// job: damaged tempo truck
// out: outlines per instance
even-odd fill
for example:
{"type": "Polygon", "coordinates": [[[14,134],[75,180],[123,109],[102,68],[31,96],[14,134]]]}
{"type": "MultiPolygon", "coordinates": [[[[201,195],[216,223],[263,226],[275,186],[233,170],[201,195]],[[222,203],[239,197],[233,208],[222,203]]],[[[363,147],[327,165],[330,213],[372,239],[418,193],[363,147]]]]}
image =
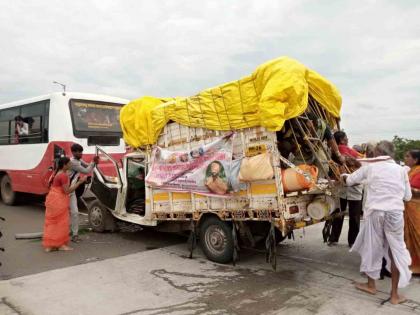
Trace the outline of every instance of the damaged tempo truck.
{"type": "MultiPolygon", "coordinates": [[[[224,264],[236,260],[240,246],[255,246],[258,242],[265,241],[269,260],[275,266],[276,245],[297,229],[325,221],[330,222],[332,218],[343,215],[338,209],[338,164],[333,160],[330,146],[326,145],[325,131],[338,128],[341,98],[335,86],[324,78],[293,59],[281,57],[259,66],[250,76],[203,91],[192,97],[166,98],[143,97],[124,106],[121,111],[121,124],[125,141],[135,150],[125,156],[122,161],[116,161],[98,146],[97,153],[101,159],[111,161],[117,172],[117,177],[108,177],[96,167],[90,189],[97,199],[89,206],[89,221],[95,231],[116,230],[118,221],[144,226],[152,226],[159,230],[171,232],[189,231],[191,255],[197,238],[207,259],[224,264]]],[[[323,231],[328,235],[327,223],[323,231]]]]}

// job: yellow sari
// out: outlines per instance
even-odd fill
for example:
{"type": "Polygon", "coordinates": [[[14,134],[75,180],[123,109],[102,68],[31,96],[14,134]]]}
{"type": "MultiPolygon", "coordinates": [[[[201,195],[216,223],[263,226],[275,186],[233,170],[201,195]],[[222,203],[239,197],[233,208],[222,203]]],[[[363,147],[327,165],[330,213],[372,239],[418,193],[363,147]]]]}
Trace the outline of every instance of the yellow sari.
{"type": "MultiPolygon", "coordinates": [[[[420,274],[420,197],[413,197],[411,200],[405,204],[405,232],[404,230],[406,246],[410,253],[412,260],[411,271],[415,274],[420,274]]],[[[410,183],[415,176],[420,176],[420,166],[418,165],[409,170],[411,171],[409,173],[410,183]]]]}

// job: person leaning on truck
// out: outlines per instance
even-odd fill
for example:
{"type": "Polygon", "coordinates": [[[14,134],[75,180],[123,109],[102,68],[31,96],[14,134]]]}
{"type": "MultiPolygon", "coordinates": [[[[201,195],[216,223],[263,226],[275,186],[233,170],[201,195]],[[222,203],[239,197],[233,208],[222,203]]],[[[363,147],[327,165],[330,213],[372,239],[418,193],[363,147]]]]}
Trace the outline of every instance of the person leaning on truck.
{"type": "MultiPolygon", "coordinates": [[[[363,184],[356,185],[342,188],[340,194],[340,211],[344,213],[348,204],[349,212],[349,219],[348,242],[349,247],[352,247],[360,230],[360,220],[362,209],[363,184]]],[[[336,131],[334,135],[335,140],[338,145],[340,152],[343,156],[351,158],[356,159],[361,157],[358,152],[348,146],[348,139],[346,133],[342,131],[336,131]]],[[[338,243],[342,229],[344,220],[344,216],[333,218],[331,234],[328,240],[328,245],[333,245],[338,243]]]]}
{"type": "MultiPolygon", "coordinates": [[[[71,147],[73,157],[71,159],[71,168],[68,173],[70,180],[71,186],[73,183],[77,183],[80,174],[87,174],[91,173],[96,164],[100,161],[98,156],[94,157],[92,162],[89,164],[82,160],[83,152],[83,147],[78,144],[73,144],[71,147]]],[[[79,227],[79,223],[77,197],[76,192],[72,192],[70,195],[70,203],[71,225],[72,241],[76,243],[80,241],[78,234],[79,227]]]]}
{"type": "MultiPolygon", "coordinates": [[[[293,153],[294,157],[293,163],[296,165],[303,164],[307,164],[316,165],[320,170],[321,174],[327,177],[327,174],[323,174],[321,167],[324,167],[327,171],[329,168],[328,159],[325,155],[323,150],[321,149],[316,152],[317,158],[322,161],[322,165],[320,165],[308,145],[307,145],[300,132],[295,132],[299,129],[293,122],[289,125],[293,126],[293,131],[290,127],[287,131],[285,127],[282,131],[277,132],[279,151],[284,157],[289,158],[290,153],[293,153]],[[298,145],[295,140],[295,135],[297,139],[298,145]]],[[[306,122],[307,128],[309,130],[315,131],[317,138],[323,142],[326,141],[329,148],[340,163],[344,163],[345,159],[340,152],[333,136],[331,129],[325,121],[319,118],[313,112],[306,112],[306,117],[309,118],[306,122]]]]}
{"type": "MultiPolygon", "coordinates": [[[[307,117],[310,119],[306,123],[307,127],[311,130],[315,130],[317,137],[322,141],[326,141],[327,145],[331,151],[340,163],[344,163],[346,158],[340,153],[339,148],[334,138],[333,133],[331,129],[327,123],[322,119],[317,117],[313,112],[307,112],[307,117]]],[[[322,153],[323,157],[327,160],[322,151],[316,153],[322,153]]]]}

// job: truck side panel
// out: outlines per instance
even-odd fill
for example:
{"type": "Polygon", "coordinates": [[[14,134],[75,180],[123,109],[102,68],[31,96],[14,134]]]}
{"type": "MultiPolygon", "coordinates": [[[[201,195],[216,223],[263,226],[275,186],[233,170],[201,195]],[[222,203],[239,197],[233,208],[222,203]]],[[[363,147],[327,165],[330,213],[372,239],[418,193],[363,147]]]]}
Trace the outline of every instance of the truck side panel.
{"type": "MultiPolygon", "coordinates": [[[[148,188],[148,207],[152,218],[179,218],[183,216],[192,217],[193,213],[209,211],[213,212],[242,210],[246,209],[278,211],[283,209],[278,203],[279,192],[283,191],[280,182],[279,162],[276,141],[276,134],[257,127],[242,130],[236,133],[233,142],[233,159],[239,159],[267,152],[272,153],[272,164],[275,170],[277,178],[265,181],[246,183],[246,189],[236,192],[228,198],[211,197],[193,193],[175,192],[170,191],[148,188]]],[[[159,139],[158,143],[160,147],[172,150],[191,150],[214,141],[225,133],[201,128],[192,128],[173,123],[166,126],[164,132],[159,139]]]]}

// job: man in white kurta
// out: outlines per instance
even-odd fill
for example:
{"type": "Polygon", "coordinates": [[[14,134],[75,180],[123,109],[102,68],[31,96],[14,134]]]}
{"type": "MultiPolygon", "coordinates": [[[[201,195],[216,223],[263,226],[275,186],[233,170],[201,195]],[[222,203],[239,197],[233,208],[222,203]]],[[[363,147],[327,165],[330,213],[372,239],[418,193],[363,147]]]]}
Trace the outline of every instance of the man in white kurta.
{"type": "Polygon", "coordinates": [[[388,265],[387,269],[391,271],[392,277],[391,303],[396,304],[404,302],[404,298],[398,295],[398,288],[407,286],[411,277],[410,267],[411,259],[404,242],[404,201],[411,200],[411,192],[407,172],[389,156],[380,156],[387,152],[380,147],[390,148],[390,156],[393,152],[393,147],[391,143],[384,141],[378,144],[375,161],[364,165],[355,172],[349,175],[344,175],[344,179],[347,185],[351,186],[365,182],[367,190],[365,208],[365,222],[351,250],[359,253],[361,257],[361,264],[360,271],[368,276],[368,284],[357,283],[355,288],[376,295],[375,279],[379,279],[383,257],[387,258],[388,265]]]}

